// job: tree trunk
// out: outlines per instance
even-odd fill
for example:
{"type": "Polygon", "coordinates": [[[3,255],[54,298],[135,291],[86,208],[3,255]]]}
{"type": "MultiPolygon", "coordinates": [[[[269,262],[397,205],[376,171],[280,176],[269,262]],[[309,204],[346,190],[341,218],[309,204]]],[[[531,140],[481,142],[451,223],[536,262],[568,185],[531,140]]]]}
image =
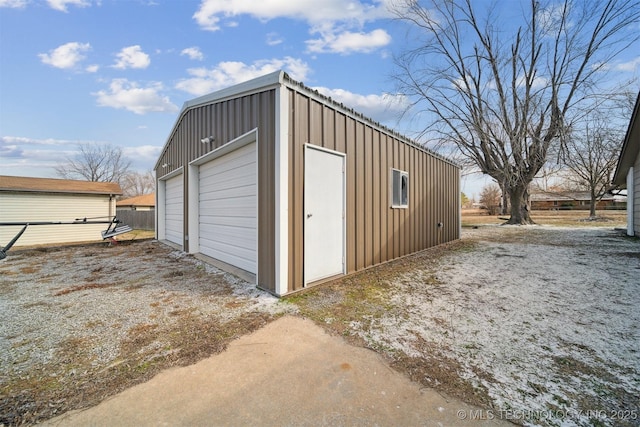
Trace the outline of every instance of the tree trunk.
{"type": "Polygon", "coordinates": [[[506,183],[503,181],[498,183],[501,191],[500,215],[507,215],[509,212],[509,196],[506,183]]]}
{"type": "Polygon", "coordinates": [[[502,198],[502,210],[501,214],[504,215],[508,214],[510,206],[509,203],[509,196],[503,189],[502,198]]]}
{"type": "Polygon", "coordinates": [[[509,188],[510,208],[510,217],[506,224],[517,225],[524,225],[535,224],[530,215],[530,206],[528,185],[519,185],[514,187],[509,188]]]}
{"type": "Polygon", "coordinates": [[[589,218],[592,219],[596,218],[596,211],[597,199],[596,195],[595,195],[592,190],[591,194],[590,207],[590,213],[589,218]]]}

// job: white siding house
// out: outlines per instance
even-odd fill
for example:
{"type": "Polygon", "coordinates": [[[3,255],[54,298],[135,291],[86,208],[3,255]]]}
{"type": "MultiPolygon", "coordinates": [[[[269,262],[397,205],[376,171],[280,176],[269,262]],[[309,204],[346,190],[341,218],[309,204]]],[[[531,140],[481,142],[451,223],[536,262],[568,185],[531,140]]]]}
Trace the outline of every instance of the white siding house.
{"type": "MultiPolygon", "coordinates": [[[[28,177],[0,176],[0,223],[17,222],[70,222],[80,218],[102,218],[105,222],[115,215],[116,209],[115,197],[123,192],[117,183],[107,183],[28,177]]],[[[65,224],[61,225],[34,225],[29,227],[16,243],[15,247],[20,246],[102,240],[101,231],[107,229],[108,224],[65,224]]],[[[0,226],[0,247],[5,245],[21,230],[21,226],[5,226],[0,226]]]]}
{"type": "Polygon", "coordinates": [[[627,234],[631,236],[635,235],[640,237],[640,94],[639,92],[635,105],[618,162],[617,168],[613,180],[613,184],[619,188],[627,190],[627,234]]]}

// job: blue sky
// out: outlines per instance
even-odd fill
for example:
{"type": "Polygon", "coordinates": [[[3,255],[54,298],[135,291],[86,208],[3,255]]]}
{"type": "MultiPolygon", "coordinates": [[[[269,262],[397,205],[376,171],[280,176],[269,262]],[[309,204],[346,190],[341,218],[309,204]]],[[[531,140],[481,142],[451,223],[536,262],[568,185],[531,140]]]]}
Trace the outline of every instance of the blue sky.
{"type": "MultiPolygon", "coordinates": [[[[392,96],[393,53],[398,53],[406,42],[406,29],[391,17],[386,6],[390,0],[154,0],[0,0],[0,174],[45,177],[55,177],[54,166],[73,153],[78,143],[97,142],[121,146],[137,171],[151,170],[183,103],[187,100],[282,68],[294,78],[409,136],[415,130],[397,119],[404,107],[402,99],[392,96]]],[[[621,58],[619,65],[628,67],[627,78],[638,74],[639,52],[632,52],[621,58]]],[[[463,181],[464,190],[470,195],[480,190],[474,179],[463,181]]]]}

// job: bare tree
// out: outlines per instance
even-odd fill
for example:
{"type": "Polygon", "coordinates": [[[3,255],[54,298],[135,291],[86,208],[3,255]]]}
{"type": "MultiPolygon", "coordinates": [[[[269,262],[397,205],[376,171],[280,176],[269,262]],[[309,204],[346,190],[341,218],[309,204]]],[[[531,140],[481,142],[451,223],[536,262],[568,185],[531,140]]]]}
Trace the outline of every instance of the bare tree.
{"type": "Polygon", "coordinates": [[[534,222],[530,218],[529,184],[545,163],[551,146],[565,144],[566,131],[571,125],[571,114],[576,104],[596,93],[598,80],[603,76],[608,62],[638,39],[637,35],[623,32],[640,17],[640,4],[635,0],[608,0],[596,2],[585,0],[563,0],[556,3],[530,0],[521,25],[501,22],[492,9],[480,20],[471,0],[398,0],[393,9],[397,17],[417,30],[418,45],[403,52],[396,60],[398,70],[394,76],[399,90],[413,100],[412,109],[425,114],[431,122],[425,126],[424,135],[433,135],[433,140],[450,140],[486,174],[490,175],[510,198],[510,224],[526,224],[534,222]]]}
{"type": "Polygon", "coordinates": [[[482,206],[487,210],[489,215],[496,215],[500,212],[501,194],[501,190],[499,186],[494,183],[484,186],[480,194],[480,198],[479,200],[482,206]]]}
{"type": "Polygon", "coordinates": [[[126,159],[121,148],[108,144],[86,143],[82,143],[78,145],[78,151],[75,156],[66,158],[66,162],[55,167],[56,173],[61,177],[67,179],[84,179],[88,181],[99,182],[117,182],[121,184],[123,179],[128,173],[131,162],[126,159]]]}
{"type": "Polygon", "coordinates": [[[568,139],[564,148],[562,157],[564,165],[569,169],[570,173],[565,175],[565,179],[569,180],[575,188],[585,188],[590,194],[590,218],[596,218],[596,204],[606,194],[611,182],[624,136],[620,128],[612,126],[611,121],[604,117],[597,115],[586,120],[585,126],[578,131],[572,133],[568,139]]]}
{"type": "Polygon", "coordinates": [[[558,179],[563,168],[562,164],[554,161],[548,160],[543,166],[535,177],[532,183],[534,190],[545,192],[549,191],[555,186],[554,181],[558,179]]]}
{"type": "Polygon", "coordinates": [[[138,172],[134,172],[126,174],[121,181],[121,185],[123,192],[123,197],[128,198],[153,193],[155,190],[155,178],[152,171],[148,171],[143,173],[138,172]]]}

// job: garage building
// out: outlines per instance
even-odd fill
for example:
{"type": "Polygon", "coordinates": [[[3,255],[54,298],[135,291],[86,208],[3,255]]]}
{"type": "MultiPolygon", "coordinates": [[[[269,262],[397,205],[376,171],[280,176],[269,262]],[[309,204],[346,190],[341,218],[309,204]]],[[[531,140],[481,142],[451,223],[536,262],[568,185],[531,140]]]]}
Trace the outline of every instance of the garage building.
{"type": "Polygon", "coordinates": [[[275,295],[285,295],[338,276],[348,274],[455,239],[460,237],[459,166],[385,127],[289,78],[286,73],[279,71],[187,102],[183,107],[155,166],[157,181],[156,222],[159,239],[235,273],[275,295]]]}

